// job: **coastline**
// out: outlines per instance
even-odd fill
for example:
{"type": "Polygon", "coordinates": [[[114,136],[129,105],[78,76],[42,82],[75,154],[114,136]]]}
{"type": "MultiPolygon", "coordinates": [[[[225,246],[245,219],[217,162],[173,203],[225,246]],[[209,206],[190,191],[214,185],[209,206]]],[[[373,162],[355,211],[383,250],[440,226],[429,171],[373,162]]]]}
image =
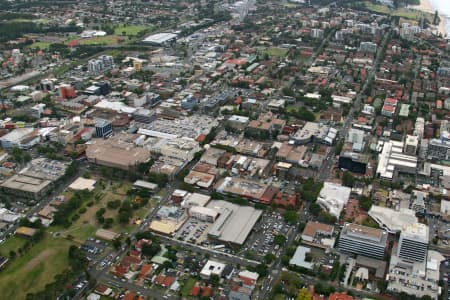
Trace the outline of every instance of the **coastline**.
{"type": "MultiPolygon", "coordinates": [[[[428,13],[434,14],[436,12],[435,11],[430,0],[420,0],[420,4],[418,5],[410,5],[407,7],[413,9],[428,13]]],[[[437,26],[433,25],[431,25],[435,30],[438,34],[442,34],[442,36],[444,36],[448,35],[446,28],[446,16],[442,16],[439,12],[440,22],[437,26]]]]}

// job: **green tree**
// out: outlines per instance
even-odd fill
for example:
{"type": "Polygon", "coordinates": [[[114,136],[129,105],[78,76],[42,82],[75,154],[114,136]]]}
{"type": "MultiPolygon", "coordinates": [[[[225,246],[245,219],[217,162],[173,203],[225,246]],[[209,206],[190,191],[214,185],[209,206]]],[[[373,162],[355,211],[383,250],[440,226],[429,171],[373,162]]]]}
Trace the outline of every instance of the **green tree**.
{"type": "Polygon", "coordinates": [[[296,211],[290,210],[286,210],[283,215],[284,218],[287,223],[293,225],[291,224],[295,224],[297,221],[297,215],[296,211]]]}
{"type": "Polygon", "coordinates": [[[300,289],[298,294],[296,298],[296,300],[312,300],[312,296],[310,294],[307,290],[306,288],[301,288],[303,289],[300,289]]]}
{"type": "Polygon", "coordinates": [[[283,246],[286,242],[286,237],[284,235],[280,234],[279,234],[274,237],[274,244],[276,245],[283,246]]]}
{"type": "Polygon", "coordinates": [[[353,187],[355,182],[355,178],[354,177],[350,172],[346,171],[343,174],[342,178],[342,182],[344,186],[351,187],[353,187]]]}

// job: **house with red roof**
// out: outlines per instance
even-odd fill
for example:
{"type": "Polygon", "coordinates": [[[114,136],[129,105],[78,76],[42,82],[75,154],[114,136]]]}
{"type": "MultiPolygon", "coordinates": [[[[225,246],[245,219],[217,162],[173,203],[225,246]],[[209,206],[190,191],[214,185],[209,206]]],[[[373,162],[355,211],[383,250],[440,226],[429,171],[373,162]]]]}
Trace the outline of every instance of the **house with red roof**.
{"type": "Polygon", "coordinates": [[[331,300],[353,300],[354,298],[352,296],[348,295],[345,293],[340,293],[336,292],[336,293],[331,294],[328,299],[331,300]]]}
{"type": "Polygon", "coordinates": [[[212,288],[210,286],[206,286],[202,288],[202,292],[201,296],[204,297],[210,297],[212,294],[212,288]]]}
{"type": "Polygon", "coordinates": [[[155,284],[159,285],[163,287],[170,287],[174,282],[176,278],[171,276],[168,276],[160,274],[160,276],[159,274],[155,280],[155,284]]]}
{"type": "Polygon", "coordinates": [[[289,207],[296,207],[298,203],[298,195],[296,194],[291,194],[281,191],[279,191],[276,195],[274,199],[274,203],[278,205],[286,208],[289,207]]]}
{"type": "Polygon", "coordinates": [[[143,243],[144,244],[146,244],[151,245],[152,241],[148,239],[140,239],[140,240],[136,242],[134,246],[137,251],[141,252],[142,250],[143,243]]]}
{"type": "Polygon", "coordinates": [[[197,282],[191,289],[189,293],[189,295],[195,297],[199,296],[199,295],[201,291],[201,289],[197,282]]]}

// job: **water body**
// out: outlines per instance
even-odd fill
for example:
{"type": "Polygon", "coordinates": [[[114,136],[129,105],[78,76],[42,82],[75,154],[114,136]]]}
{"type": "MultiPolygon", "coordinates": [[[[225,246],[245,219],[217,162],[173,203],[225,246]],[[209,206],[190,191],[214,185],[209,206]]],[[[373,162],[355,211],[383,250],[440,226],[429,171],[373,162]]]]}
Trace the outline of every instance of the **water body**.
{"type": "Polygon", "coordinates": [[[438,11],[442,18],[445,18],[445,21],[446,31],[449,37],[450,35],[450,0],[430,0],[431,3],[433,7],[433,9],[438,11]]]}

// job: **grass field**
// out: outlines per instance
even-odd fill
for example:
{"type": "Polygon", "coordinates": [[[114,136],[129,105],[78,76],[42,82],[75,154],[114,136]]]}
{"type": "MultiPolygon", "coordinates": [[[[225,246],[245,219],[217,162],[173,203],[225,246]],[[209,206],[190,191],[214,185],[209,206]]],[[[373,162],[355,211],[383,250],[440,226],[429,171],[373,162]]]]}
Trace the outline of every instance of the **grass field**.
{"type": "MultiPolygon", "coordinates": [[[[5,270],[0,273],[0,291],[2,291],[2,299],[25,299],[26,294],[30,292],[36,292],[44,289],[45,285],[53,281],[54,276],[62,272],[68,265],[68,252],[71,242],[63,239],[53,238],[50,234],[46,234],[45,238],[33,247],[24,255],[15,259],[9,263],[5,270]]],[[[1,250],[6,243],[0,248],[1,250]]]]}
{"type": "Polygon", "coordinates": [[[17,249],[21,247],[25,244],[26,240],[23,238],[15,236],[12,237],[7,239],[0,247],[0,253],[2,253],[2,255],[8,256],[11,250],[17,252],[17,249]]]}
{"type": "Polygon", "coordinates": [[[126,25],[122,24],[114,29],[114,34],[119,36],[123,35],[124,32],[126,36],[136,36],[138,35],[145,30],[150,29],[152,29],[150,27],[141,25],[126,25]]]}
{"type": "Polygon", "coordinates": [[[29,47],[34,49],[38,48],[42,50],[47,49],[50,45],[50,43],[48,42],[36,42],[34,43],[29,47]]]}
{"type": "Polygon", "coordinates": [[[188,297],[189,295],[189,293],[193,286],[195,285],[196,281],[195,279],[190,277],[190,278],[187,279],[183,286],[181,290],[181,293],[182,297],[188,297]]]}
{"type": "Polygon", "coordinates": [[[276,47],[272,47],[267,49],[262,53],[267,53],[269,56],[284,57],[287,55],[288,51],[288,49],[285,49],[276,47]]]}
{"type": "Polygon", "coordinates": [[[117,44],[124,38],[116,35],[108,35],[106,36],[87,38],[82,39],[77,36],[70,36],[65,42],[65,44],[72,40],[78,40],[80,45],[115,45],[117,44]]]}
{"type": "Polygon", "coordinates": [[[374,4],[370,2],[367,1],[363,3],[367,9],[373,12],[383,14],[401,17],[408,19],[415,20],[420,20],[422,16],[426,18],[430,21],[432,21],[433,15],[428,13],[421,12],[417,10],[405,8],[391,9],[389,7],[377,4],[374,4]]]}

